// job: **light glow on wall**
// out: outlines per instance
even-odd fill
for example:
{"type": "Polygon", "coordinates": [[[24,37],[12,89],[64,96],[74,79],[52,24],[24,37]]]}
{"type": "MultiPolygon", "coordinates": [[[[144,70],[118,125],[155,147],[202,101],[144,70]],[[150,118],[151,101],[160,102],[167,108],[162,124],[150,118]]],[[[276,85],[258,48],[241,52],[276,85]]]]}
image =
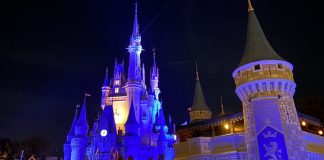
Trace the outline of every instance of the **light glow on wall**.
{"type": "Polygon", "coordinates": [[[124,124],[126,123],[129,112],[129,109],[126,101],[113,101],[113,108],[115,121],[117,129],[119,128],[124,131],[124,124]]]}
{"type": "Polygon", "coordinates": [[[227,124],[225,124],[224,127],[227,131],[229,129],[229,125],[227,124]]]}
{"type": "Polygon", "coordinates": [[[302,121],[301,124],[302,126],[306,126],[308,124],[304,121],[302,121]]]}

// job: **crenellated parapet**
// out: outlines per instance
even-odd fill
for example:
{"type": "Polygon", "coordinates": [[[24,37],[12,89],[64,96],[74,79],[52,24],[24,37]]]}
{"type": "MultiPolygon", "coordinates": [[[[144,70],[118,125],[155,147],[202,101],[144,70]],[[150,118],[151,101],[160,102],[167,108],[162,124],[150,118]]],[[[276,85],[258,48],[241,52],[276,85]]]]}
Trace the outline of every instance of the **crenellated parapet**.
{"type": "Polygon", "coordinates": [[[236,87],[236,92],[239,97],[242,101],[247,100],[263,97],[272,96],[279,97],[284,94],[289,94],[287,95],[293,96],[295,91],[296,85],[294,81],[292,72],[293,66],[289,63],[284,61],[276,60],[265,60],[263,61],[259,61],[248,64],[240,67],[233,72],[233,77],[235,81],[236,87]]]}

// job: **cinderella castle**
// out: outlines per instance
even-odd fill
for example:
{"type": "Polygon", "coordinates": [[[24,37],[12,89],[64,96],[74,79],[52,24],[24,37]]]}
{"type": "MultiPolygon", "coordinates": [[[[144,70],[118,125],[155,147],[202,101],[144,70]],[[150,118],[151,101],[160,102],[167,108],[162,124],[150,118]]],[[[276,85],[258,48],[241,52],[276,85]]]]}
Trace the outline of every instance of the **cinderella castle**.
{"type": "Polygon", "coordinates": [[[141,40],[137,15],[137,3],[135,9],[135,15],[132,35],[130,37],[130,43],[128,47],[129,59],[127,78],[125,76],[124,62],[121,63],[115,62],[113,77],[109,80],[107,69],[102,88],[101,106],[102,112],[93,123],[93,128],[89,129],[86,112],[86,95],[79,114],[76,112],[71,128],[67,136],[66,142],[64,145],[64,160],[82,160],[86,159],[93,160],[127,159],[131,160],[150,159],[162,159],[171,160],[174,156],[174,152],[173,145],[175,141],[174,130],[171,117],[169,117],[167,123],[165,119],[162,104],[159,98],[160,91],[159,86],[159,71],[155,61],[155,53],[153,53],[153,64],[150,75],[150,87],[146,87],[144,63],[141,67],[141,58],[140,56],[142,51],[141,40]]]}
{"type": "Polygon", "coordinates": [[[64,147],[64,160],[107,160],[123,159],[146,160],[233,160],[324,160],[324,148],[323,125],[320,120],[314,117],[297,112],[293,98],[296,86],[293,74],[293,65],[277,54],[268,41],[260,25],[250,1],[248,1],[248,19],[246,47],[241,61],[238,66],[233,72],[232,76],[236,85],[236,93],[242,103],[243,112],[229,114],[224,111],[223,103],[221,103],[222,112],[216,117],[212,116],[211,108],[207,104],[202,89],[197,67],[196,68],[196,85],[193,103],[189,111],[190,123],[178,126],[176,130],[170,116],[166,124],[161,101],[159,99],[159,73],[155,61],[155,54],[153,54],[153,64],[150,75],[150,87],[146,88],[144,64],[141,68],[140,56],[142,49],[137,18],[137,6],[135,12],[133,32],[130,38],[128,74],[125,79],[124,63],[115,62],[114,75],[109,81],[107,72],[102,88],[101,106],[102,112],[94,122],[93,128],[89,130],[86,114],[86,96],[80,113],[76,113],[64,147]]]}

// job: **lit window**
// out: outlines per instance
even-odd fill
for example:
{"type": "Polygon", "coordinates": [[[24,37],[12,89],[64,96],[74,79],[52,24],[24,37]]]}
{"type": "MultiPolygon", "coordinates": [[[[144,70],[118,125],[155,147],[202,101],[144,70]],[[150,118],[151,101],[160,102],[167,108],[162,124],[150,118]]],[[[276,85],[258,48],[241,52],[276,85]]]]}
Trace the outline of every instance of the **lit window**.
{"type": "Polygon", "coordinates": [[[118,80],[116,80],[115,83],[115,85],[120,85],[120,81],[118,80]]]}
{"type": "Polygon", "coordinates": [[[229,125],[227,124],[225,124],[224,127],[226,130],[229,129],[229,125]]]}
{"type": "Polygon", "coordinates": [[[283,69],[283,65],[281,64],[276,65],[278,66],[278,69],[283,69]]]}
{"type": "Polygon", "coordinates": [[[318,133],[319,135],[323,135],[323,131],[321,130],[319,130],[318,133]]]}
{"type": "Polygon", "coordinates": [[[254,66],[254,70],[256,71],[261,70],[261,65],[259,64],[255,65],[254,66]]]}
{"type": "Polygon", "coordinates": [[[307,125],[305,121],[302,121],[301,124],[302,126],[306,126],[307,125]]]}
{"type": "Polygon", "coordinates": [[[119,88],[115,88],[115,93],[119,93],[119,88]]]}

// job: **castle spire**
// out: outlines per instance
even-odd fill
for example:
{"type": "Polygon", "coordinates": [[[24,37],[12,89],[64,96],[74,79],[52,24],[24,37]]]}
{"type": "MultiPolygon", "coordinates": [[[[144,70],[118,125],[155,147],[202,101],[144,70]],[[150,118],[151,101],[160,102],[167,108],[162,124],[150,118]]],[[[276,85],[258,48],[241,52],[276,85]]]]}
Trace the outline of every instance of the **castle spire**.
{"type": "Polygon", "coordinates": [[[80,105],[77,105],[76,108],[74,118],[70,129],[67,136],[67,141],[70,141],[72,137],[73,135],[74,137],[75,131],[75,127],[77,123],[78,117],[78,112],[77,107],[80,105]]]}
{"type": "Polygon", "coordinates": [[[108,66],[106,67],[106,71],[105,78],[103,83],[103,87],[108,87],[109,86],[108,73],[108,66]]]}
{"type": "Polygon", "coordinates": [[[196,64],[196,83],[194,99],[191,111],[210,111],[210,109],[207,105],[204,97],[202,89],[199,78],[198,74],[197,63],[196,64]]]}
{"type": "Polygon", "coordinates": [[[197,60],[195,64],[196,68],[196,80],[200,81],[199,80],[199,75],[198,71],[197,60]]]}
{"type": "Polygon", "coordinates": [[[91,95],[88,95],[90,94],[85,93],[84,100],[81,110],[77,124],[79,126],[86,126],[88,127],[86,112],[86,97],[91,95]]]}
{"type": "Polygon", "coordinates": [[[247,37],[244,55],[239,65],[240,66],[242,66],[246,64],[258,61],[267,60],[285,60],[277,54],[271,46],[267,39],[266,38],[257,18],[254,12],[254,10],[250,1],[251,0],[248,0],[248,18],[247,33],[247,37]]]}
{"type": "Polygon", "coordinates": [[[224,107],[223,102],[222,95],[220,98],[221,112],[220,116],[221,115],[225,115],[224,107]]]}
{"type": "Polygon", "coordinates": [[[137,8],[137,1],[135,4],[135,14],[134,19],[133,30],[132,34],[130,38],[130,43],[132,44],[138,42],[136,43],[140,43],[140,39],[139,26],[138,21],[137,10],[138,6],[137,8]]]}
{"type": "Polygon", "coordinates": [[[250,0],[248,0],[248,12],[255,10],[254,9],[250,0]]]}
{"type": "Polygon", "coordinates": [[[189,113],[191,122],[201,121],[202,120],[207,119],[211,119],[212,113],[205,100],[200,82],[198,72],[197,62],[196,64],[196,83],[194,97],[193,103],[191,109],[189,113]]]}
{"type": "Polygon", "coordinates": [[[136,119],[136,116],[134,108],[135,107],[133,101],[131,101],[131,104],[129,114],[126,122],[125,125],[126,134],[131,135],[137,135],[138,133],[138,126],[139,124],[136,119]]]}
{"type": "Polygon", "coordinates": [[[116,134],[116,128],[115,121],[114,117],[113,108],[112,106],[106,106],[104,109],[103,113],[101,117],[100,130],[104,130],[103,129],[107,130],[108,134],[116,134]]]}

